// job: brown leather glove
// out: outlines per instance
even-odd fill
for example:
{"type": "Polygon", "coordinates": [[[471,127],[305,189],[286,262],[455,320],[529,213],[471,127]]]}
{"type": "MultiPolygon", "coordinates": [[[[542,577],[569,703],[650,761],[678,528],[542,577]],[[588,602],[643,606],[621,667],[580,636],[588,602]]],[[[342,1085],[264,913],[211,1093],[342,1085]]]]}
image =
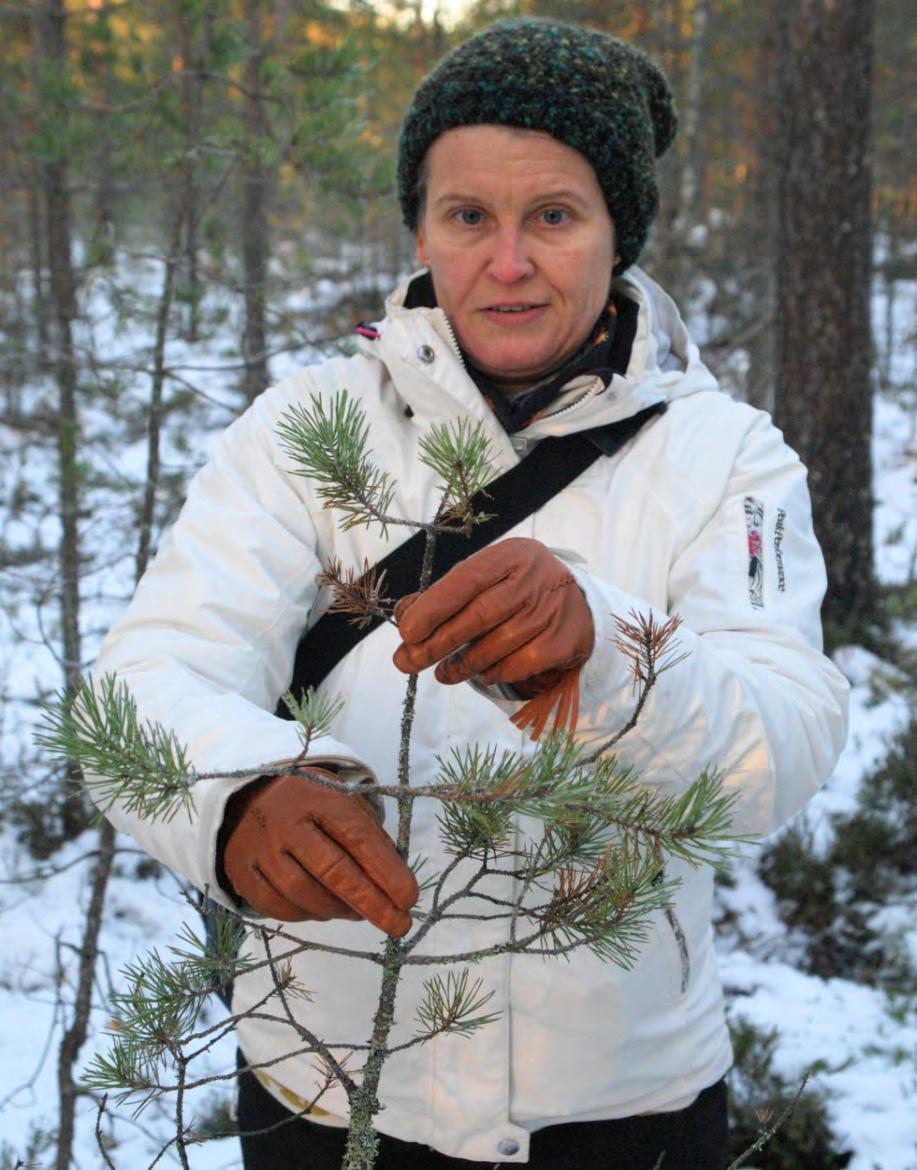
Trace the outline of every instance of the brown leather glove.
{"type": "Polygon", "coordinates": [[[512,537],[488,547],[460,563],[422,594],[412,594],[400,600],[394,612],[403,641],[394,655],[395,666],[406,673],[414,673],[437,663],[435,674],[440,683],[454,684],[477,676],[483,683],[525,683],[532,694],[540,690],[536,676],[581,665],[590,655],[594,642],[594,626],[588,604],[567,567],[537,540],[512,537]]]}
{"type": "MultiPolygon", "coordinates": [[[[418,898],[417,881],[363,797],[334,791],[303,776],[290,774],[260,779],[233,795],[227,805],[222,860],[225,874],[237,894],[263,915],[285,921],[326,920],[337,918],[365,919],[393,937],[402,937],[412,925],[409,910],[418,898]]],[[[336,780],[332,774],[316,767],[315,771],[336,780]]]]}
{"type": "Polygon", "coordinates": [[[418,672],[437,662],[435,674],[440,683],[454,684],[476,676],[484,683],[514,683],[525,696],[545,696],[528,711],[524,707],[513,719],[520,726],[534,725],[533,739],[539,735],[555,702],[559,705],[554,727],[575,726],[578,707],[578,675],[594,646],[594,625],[588,603],[566,566],[537,540],[511,537],[470,556],[424,592],[401,598],[394,612],[403,641],[394,654],[394,664],[405,673],[418,672]]]}

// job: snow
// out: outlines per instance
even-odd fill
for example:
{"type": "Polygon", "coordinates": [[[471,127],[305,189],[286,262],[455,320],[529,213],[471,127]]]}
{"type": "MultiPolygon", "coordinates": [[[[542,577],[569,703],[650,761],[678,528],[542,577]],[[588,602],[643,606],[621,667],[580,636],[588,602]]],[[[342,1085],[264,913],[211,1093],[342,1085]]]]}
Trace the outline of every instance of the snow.
{"type": "MultiPolygon", "coordinates": [[[[826,1092],[833,1127],[841,1144],[855,1152],[848,1170],[917,1170],[917,1006],[913,994],[899,999],[882,990],[839,978],[822,979],[793,967],[794,944],[778,916],[772,894],[755,874],[756,850],[747,848],[731,867],[735,885],[718,891],[719,906],[735,918],[720,938],[720,967],[732,1014],[762,1028],[780,1030],[774,1069],[795,1085],[807,1069],[815,1068],[814,1084],[826,1092]]],[[[832,835],[832,819],[856,808],[861,782],[885,758],[890,742],[910,715],[903,673],[860,646],[837,649],[833,660],[851,684],[849,740],[832,776],[800,816],[811,831],[815,850],[823,850],[832,835]]],[[[915,454],[913,394],[875,397],[874,476],[877,569],[883,582],[896,585],[913,579],[917,532],[917,516],[912,505],[915,454]]],[[[899,943],[903,951],[917,958],[917,905],[912,898],[908,904],[889,907],[871,923],[899,943]]]]}
{"type": "MultiPolygon", "coordinates": [[[[756,876],[756,851],[744,848],[733,865],[733,885],[718,892],[719,908],[731,916],[720,942],[721,970],[732,1013],[763,1027],[780,1029],[775,1068],[792,1083],[814,1064],[816,1083],[826,1092],[836,1133],[855,1153],[849,1170],[917,1170],[917,1015],[913,1000],[838,978],[823,980],[794,966],[796,945],[779,919],[772,895],[756,876]]],[[[8,826],[0,833],[0,1167],[15,1166],[36,1128],[56,1125],[56,1051],[72,999],[95,840],[91,830],[43,863],[28,857],[8,826]]],[[[106,1012],[100,1005],[124,964],[155,947],[164,955],[184,921],[199,929],[199,921],[175,879],[163,873],[138,879],[139,853],[123,839],[107,904],[90,1039],[79,1056],[81,1068],[105,1045],[106,1012]]],[[[890,368],[898,392],[876,395],[874,419],[875,517],[878,570],[883,581],[896,585],[913,579],[917,533],[913,493],[915,434],[913,391],[906,391],[914,360],[899,356],[890,368]]],[[[862,778],[883,758],[891,737],[908,715],[894,670],[858,646],[838,650],[835,661],[852,684],[849,742],[832,778],[804,813],[818,849],[830,841],[832,818],[854,808],[862,778]]],[[[44,567],[40,564],[7,572],[1,595],[2,694],[6,700],[1,726],[7,766],[30,753],[29,735],[36,716],[30,697],[55,684],[58,669],[41,624],[52,620],[29,600],[44,567]]],[[[101,492],[93,523],[100,555],[83,585],[90,610],[86,651],[89,656],[131,585],[133,551],[105,541],[106,530],[118,532],[125,507],[114,490],[101,492]]],[[[149,334],[138,327],[132,333],[110,308],[103,285],[90,289],[92,324],[82,341],[93,353],[117,353],[125,371],[124,400],[141,405],[149,378],[125,372],[148,361],[149,334]]],[[[117,1166],[148,1166],[168,1131],[168,1120],[151,1109],[135,1120],[121,1108],[112,1123],[117,1166]]],[[[23,488],[41,493],[49,451],[16,446],[16,435],[6,426],[0,444],[17,457],[7,460],[0,489],[6,501],[23,488]]],[[[218,370],[194,375],[206,400],[207,433],[212,436],[239,404],[230,380],[218,370]]],[[[50,510],[36,520],[4,515],[2,531],[7,547],[27,548],[38,537],[51,548],[58,535],[50,510]]],[[[105,466],[109,474],[135,482],[143,474],[143,443],[108,442],[105,466]]],[[[193,1170],[234,1170],[241,1165],[236,1142],[228,1138],[203,1144],[192,1152],[193,1170]]],[[[78,1109],[76,1165],[83,1170],[103,1164],[94,1141],[95,1107],[84,1099],[78,1109]]],[[[897,934],[917,964],[917,915],[898,904],[883,912],[882,928],[897,934]]],[[[899,286],[896,344],[906,354],[917,287],[899,286]]],[[[227,1083],[196,1094],[191,1107],[201,1115],[232,1099],[227,1083]]],[[[168,358],[172,367],[204,362],[193,347],[173,342],[168,358]]],[[[227,1038],[207,1061],[213,1071],[232,1068],[235,1048],[227,1038]]],[[[167,429],[164,456],[174,467],[188,464],[177,434],[167,429]]],[[[134,285],[137,296],[155,292],[159,270],[150,260],[134,285]]],[[[100,436],[116,433],[102,406],[86,424],[100,436]]],[[[296,298],[305,307],[329,293],[330,277],[296,298]]],[[[202,461],[210,439],[199,437],[192,462],[202,461]]],[[[37,383],[28,390],[33,400],[49,396],[48,387],[37,383]]],[[[278,359],[276,373],[284,372],[302,356],[278,359]]],[[[880,289],[873,302],[877,323],[885,312],[880,289]]],[[[36,1168],[52,1164],[39,1148],[36,1168]]],[[[179,1165],[173,1151],[158,1164],[179,1165]]]]}
{"type": "MultiPolygon", "coordinates": [[[[755,852],[749,849],[733,866],[734,887],[718,891],[720,906],[736,917],[720,947],[720,969],[733,1014],[763,1028],[778,1028],[780,1037],[774,1069],[795,1085],[807,1069],[818,1068],[814,1083],[827,1092],[833,1128],[845,1146],[855,1151],[848,1170],[917,1170],[917,1012],[913,1001],[900,1003],[883,990],[836,978],[826,980],[800,971],[791,964],[793,948],[777,915],[772,895],[755,874],[755,852]]],[[[885,756],[885,747],[908,713],[902,699],[895,695],[878,704],[872,702],[870,676],[863,666],[874,657],[859,649],[841,653],[839,665],[852,664],[857,681],[851,696],[850,738],[834,774],[802,815],[813,830],[815,848],[824,847],[832,815],[849,812],[855,805],[860,780],[885,756]]],[[[899,906],[883,925],[900,929],[912,953],[917,955],[917,905],[908,911],[899,906]]]]}

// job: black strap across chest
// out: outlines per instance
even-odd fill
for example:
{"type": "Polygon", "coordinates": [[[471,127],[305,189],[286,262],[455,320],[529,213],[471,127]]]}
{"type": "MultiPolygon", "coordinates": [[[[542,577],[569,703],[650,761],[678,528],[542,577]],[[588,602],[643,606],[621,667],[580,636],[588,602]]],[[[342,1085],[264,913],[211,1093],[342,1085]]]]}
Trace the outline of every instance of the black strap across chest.
{"type": "MultiPolygon", "coordinates": [[[[538,510],[589,468],[601,456],[612,456],[637,433],[644,424],[667,408],[660,402],[627,419],[600,428],[542,440],[522,460],[473,497],[474,511],[488,513],[491,518],[473,528],[471,534],[437,534],[432,575],[434,582],[461,561],[495,541],[538,510]]],[[[327,612],[302,637],[297,648],[290,690],[297,695],[309,687],[317,687],[338,663],[384,620],[378,616],[362,627],[353,623],[351,614],[327,612]]],[[[421,529],[378,561],[373,571],[385,571],[385,595],[396,599],[417,589],[422,567],[425,533],[421,529]]],[[[281,703],[278,714],[288,714],[281,703]]]]}

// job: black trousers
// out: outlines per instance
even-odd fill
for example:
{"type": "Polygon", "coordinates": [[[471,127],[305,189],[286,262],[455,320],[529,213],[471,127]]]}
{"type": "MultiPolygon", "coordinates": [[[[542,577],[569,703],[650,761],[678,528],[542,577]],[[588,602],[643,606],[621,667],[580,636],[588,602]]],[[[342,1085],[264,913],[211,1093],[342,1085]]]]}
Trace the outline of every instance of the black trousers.
{"type": "MultiPolygon", "coordinates": [[[[721,1081],[707,1089],[686,1110],[618,1120],[559,1124],[538,1130],[531,1136],[529,1170],[654,1170],[661,1154],[665,1154],[660,1170],[722,1170],[726,1163],[727,1133],[727,1108],[725,1082],[721,1081]]],[[[341,1170],[347,1130],[326,1127],[294,1116],[268,1093],[253,1074],[244,1071],[239,1078],[239,1125],[245,1170],[341,1170]],[[271,1127],[270,1132],[259,1134],[253,1132],[271,1127]]],[[[508,1165],[497,1161],[484,1163],[449,1157],[427,1147],[382,1135],[376,1170],[472,1170],[476,1167],[508,1165]]]]}

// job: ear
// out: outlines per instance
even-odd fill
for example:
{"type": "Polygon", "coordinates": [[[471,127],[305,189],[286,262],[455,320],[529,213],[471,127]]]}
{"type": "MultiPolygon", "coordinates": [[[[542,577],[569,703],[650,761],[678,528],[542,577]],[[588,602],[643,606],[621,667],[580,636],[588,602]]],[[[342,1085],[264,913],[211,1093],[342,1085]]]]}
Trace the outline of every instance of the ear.
{"type": "Polygon", "coordinates": [[[420,265],[424,267],[429,267],[429,263],[426,250],[423,231],[423,228],[418,228],[416,239],[416,256],[420,265]]]}

